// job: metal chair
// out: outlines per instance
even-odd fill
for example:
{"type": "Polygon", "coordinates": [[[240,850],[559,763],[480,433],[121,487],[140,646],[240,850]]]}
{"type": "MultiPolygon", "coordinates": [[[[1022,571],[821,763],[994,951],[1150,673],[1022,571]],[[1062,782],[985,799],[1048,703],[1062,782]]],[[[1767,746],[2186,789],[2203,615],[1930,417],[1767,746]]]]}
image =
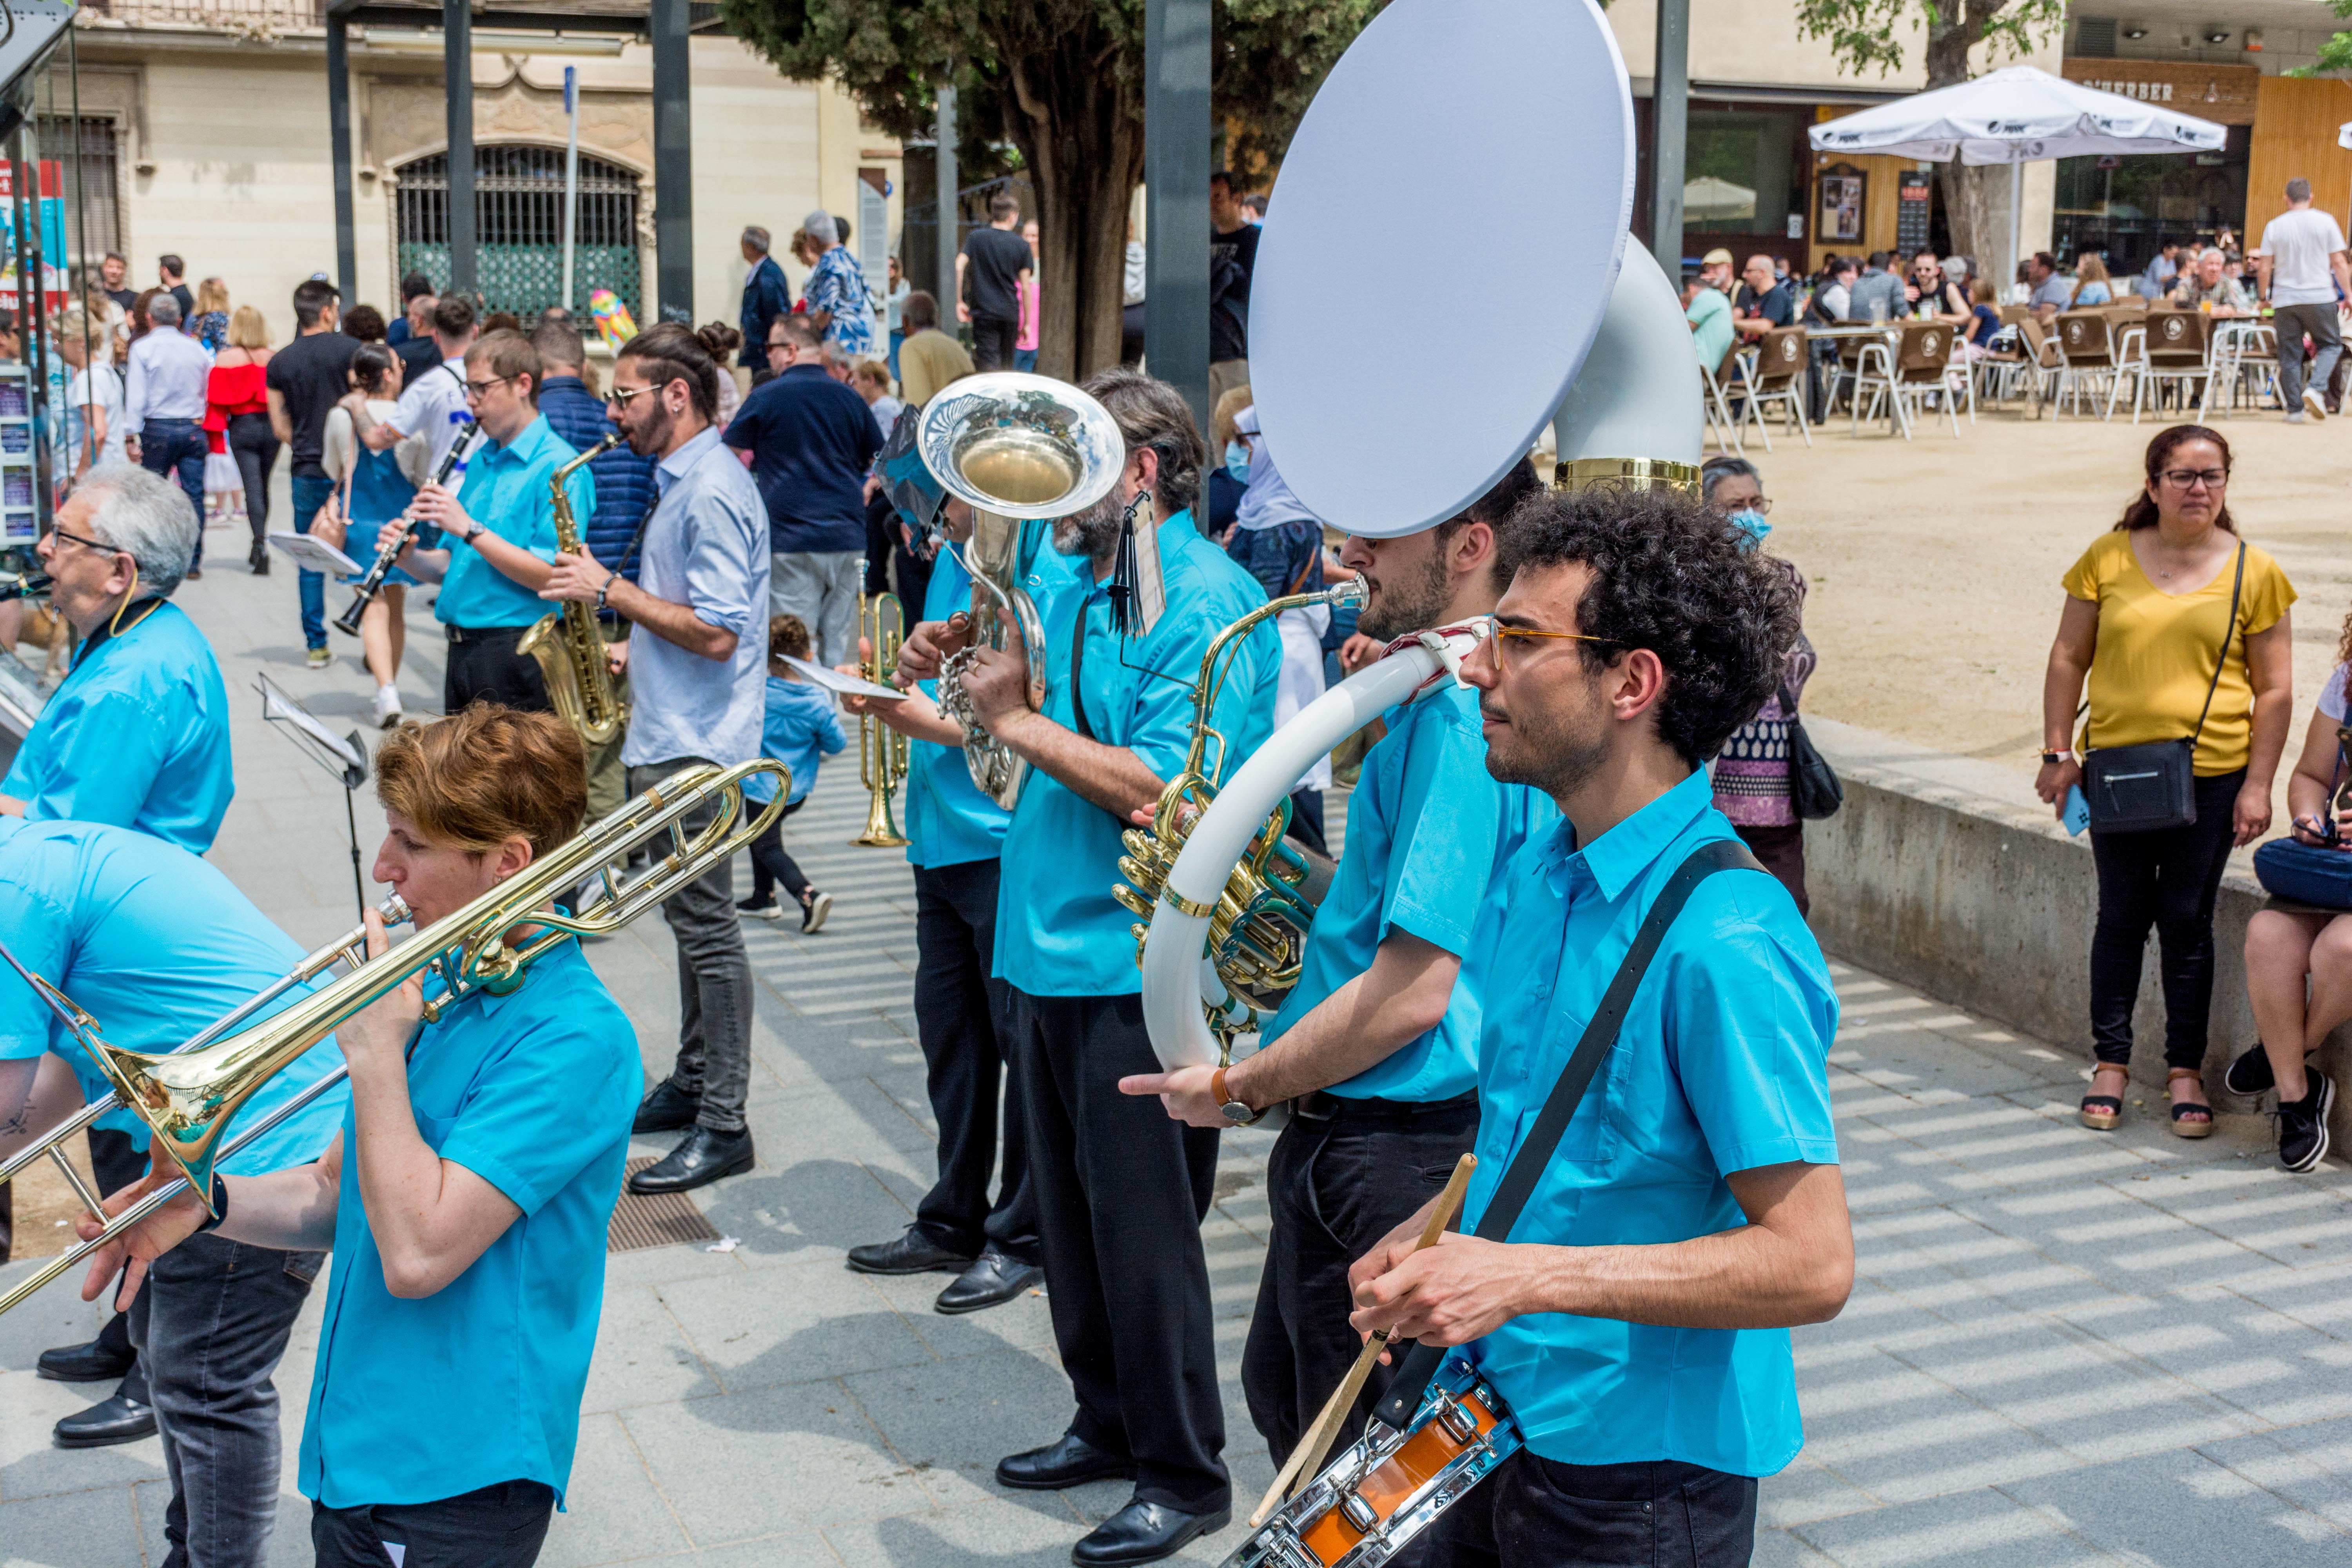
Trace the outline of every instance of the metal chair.
{"type": "Polygon", "coordinates": [[[2056,318],[2054,336],[2061,365],[2053,401],[2053,414],[2061,416],[2070,397],[2079,414],[2084,390],[2105,388],[2109,395],[2105,416],[2111,417],[2116,393],[2120,385],[2118,347],[2113,321],[2103,310],[2095,309],[2061,311],[2056,318]]]}
{"type": "Polygon", "coordinates": [[[1720,451],[1745,455],[1739,425],[1732,416],[1724,387],[1726,382],[1737,382],[1740,374],[1738,361],[1743,346],[1736,337],[1717,366],[1702,363],[1703,404],[1707,437],[1715,440],[1720,451]]]}
{"type": "Polygon", "coordinates": [[[2275,330],[2252,320],[2225,319],[2211,322],[2211,348],[2205,393],[2198,409],[2200,420],[2209,420],[2217,403],[2225,416],[2232,417],[2242,396],[2259,408],[2275,395],[2276,363],[2275,330]]]}
{"type": "Polygon", "coordinates": [[[1927,396],[1940,392],[1943,411],[1950,421],[1955,437],[1958,437],[1958,396],[1951,383],[1953,327],[1944,321],[1916,321],[1904,324],[1898,342],[1891,348],[1874,342],[1865,349],[1863,374],[1856,379],[1856,425],[1864,392],[1871,394],[1873,418],[1881,397],[1891,403],[1895,426],[1906,440],[1912,438],[1911,405],[1916,404],[1924,415],[1927,396]]]}
{"type": "Polygon", "coordinates": [[[1738,418],[1741,437],[1751,419],[1762,436],[1766,452],[1773,450],[1761,410],[1766,404],[1778,404],[1784,412],[1784,428],[1792,424],[1810,447],[1811,444],[1804,403],[1806,373],[1809,361],[1808,334],[1801,325],[1772,329],[1752,342],[1748,353],[1734,354],[1745,403],[1738,418]]]}
{"type": "Polygon", "coordinates": [[[2204,401],[2204,385],[2198,385],[2192,397],[2190,383],[2204,384],[2210,379],[2210,355],[2212,319],[2200,311],[2166,309],[2147,310],[2144,327],[2130,328],[2130,351],[2125,365],[2134,379],[2133,424],[2137,425],[2144,403],[2160,412],[2168,385],[2179,392],[2183,408],[2204,401]]]}

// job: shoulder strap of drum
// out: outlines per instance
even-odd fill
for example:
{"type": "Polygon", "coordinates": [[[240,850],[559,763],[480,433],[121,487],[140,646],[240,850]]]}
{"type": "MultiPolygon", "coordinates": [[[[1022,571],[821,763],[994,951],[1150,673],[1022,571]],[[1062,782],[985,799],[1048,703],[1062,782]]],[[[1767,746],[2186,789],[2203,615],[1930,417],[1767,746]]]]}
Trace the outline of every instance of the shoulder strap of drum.
{"type": "MultiPolygon", "coordinates": [[[[1720,870],[1764,868],[1739,839],[1720,839],[1702,845],[1689,854],[1653,901],[1633,941],[1527,1137],[1510,1162],[1473,1234],[1485,1240],[1506,1241],[1565,1133],[1599,1067],[1616,1040],[1635,994],[1665,934],[1699,883],[1720,870]]],[[[1416,1345],[1402,1364],[1373,1415],[1393,1429],[1404,1431],[1421,1404],[1426,1386],[1448,1353],[1445,1348],[1416,1345]]]]}

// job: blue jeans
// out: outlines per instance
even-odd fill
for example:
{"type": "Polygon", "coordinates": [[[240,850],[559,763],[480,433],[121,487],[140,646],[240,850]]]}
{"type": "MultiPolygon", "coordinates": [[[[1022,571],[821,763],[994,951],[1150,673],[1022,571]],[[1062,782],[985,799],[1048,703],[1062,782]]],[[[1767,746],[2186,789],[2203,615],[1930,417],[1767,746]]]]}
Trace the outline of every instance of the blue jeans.
{"type": "Polygon", "coordinates": [[[1034,372],[1039,351],[1029,349],[1016,349],[1014,355],[1014,370],[1024,372],[1034,372]]]}
{"type": "Polygon", "coordinates": [[[151,417],[144,420],[140,435],[142,465],[151,472],[168,478],[174,476],[191,500],[196,521],[196,540],[190,567],[202,565],[205,514],[205,472],[208,437],[195,419],[151,417]]]}
{"type": "MultiPolygon", "coordinates": [[[[324,613],[324,575],[305,570],[298,572],[301,622],[307,648],[324,648],[328,642],[324,613]]],[[[333,493],[334,482],[322,475],[305,475],[298,471],[290,476],[294,531],[308,534],[319,511],[333,493]]]]}

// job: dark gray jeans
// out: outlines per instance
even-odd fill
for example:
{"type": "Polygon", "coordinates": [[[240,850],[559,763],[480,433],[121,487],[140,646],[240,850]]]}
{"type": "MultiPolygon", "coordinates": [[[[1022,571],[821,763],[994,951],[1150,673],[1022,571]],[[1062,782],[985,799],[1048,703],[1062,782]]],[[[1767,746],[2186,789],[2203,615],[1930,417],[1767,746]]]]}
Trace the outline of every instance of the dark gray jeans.
{"type": "Polygon", "coordinates": [[[2278,369],[2283,400],[2290,412],[2299,411],[2305,384],[2305,339],[2307,333],[2313,349],[2308,385],[2324,393],[2342,348],[2335,302],[2321,304],[2280,305],[2274,310],[2278,369]]]}
{"type": "Polygon", "coordinates": [[[167,1568],[261,1568],[277,1520],[280,1462],[278,1397],[271,1377],[326,1254],[263,1249],[199,1233],[155,1261],[129,1317],[149,1380],[173,1495],[166,1512],[167,1568]]]}
{"type": "MultiPolygon", "coordinates": [[[[723,861],[665,902],[663,909],[677,949],[681,1002],[679,1052],[669,1080],[680,1092],[699,1100],[698,1124],[720,1133],[743,1131],[752,1013],[752,980],[732,892],[731,861],[723,861]]],[[[627,768],[627,788],[634,798],[675,773],[707,759],[687,757],[627,768]]],[[[691,835],[710,821],[716,805],[688,815],[683,830],[691,835]]]]}

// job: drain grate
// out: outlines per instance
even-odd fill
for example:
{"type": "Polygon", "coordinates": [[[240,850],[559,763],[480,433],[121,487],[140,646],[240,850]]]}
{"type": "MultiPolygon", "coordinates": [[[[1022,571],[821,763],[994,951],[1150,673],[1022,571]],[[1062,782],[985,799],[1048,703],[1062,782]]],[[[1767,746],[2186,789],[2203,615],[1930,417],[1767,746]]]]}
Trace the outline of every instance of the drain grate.
{"type": "MultiPolygon", "coordinates": [[[[646,1194],[631,1192],[625,1186],[608,1225],[607,1254],[688,1243],[705,1243],[719,1239],[719,1235],[686,1193],[646,1194]]],[[[656,1155],[630,1160],[625,1170],[631,1175],[656,1163],[656,1155]]]]}

